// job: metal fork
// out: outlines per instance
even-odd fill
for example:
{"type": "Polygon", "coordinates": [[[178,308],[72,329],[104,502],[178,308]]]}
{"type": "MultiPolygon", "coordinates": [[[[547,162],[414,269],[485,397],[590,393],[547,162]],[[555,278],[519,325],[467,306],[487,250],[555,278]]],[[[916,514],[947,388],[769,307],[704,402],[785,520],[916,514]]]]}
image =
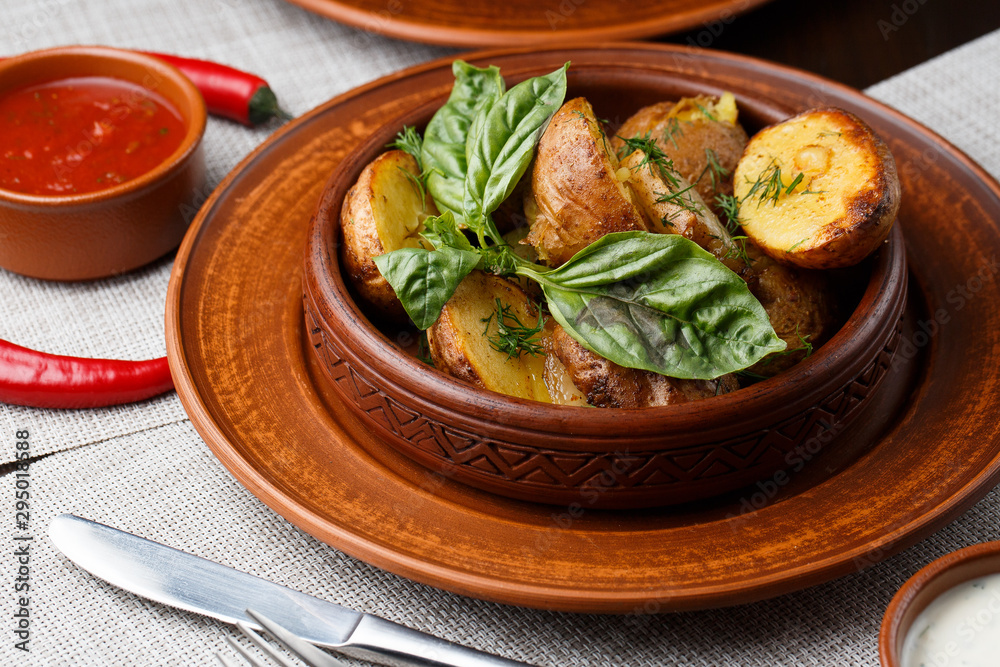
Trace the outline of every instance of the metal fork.
{"type": "MultiPolygon", "coordinates": [[[[286,649],[297,656],[310,667],[347,667],[345,663],[333,657],[312,644],[298,637],[273,621],[248,608],[245,613],[259,624],[286,649]]],[[[250,641],[268,656],[284,667],[299,667],[298,665],[279,653],[258,633],[242,621],[238,621],[236,625],[250,641]]],[[[226,642],[254,667],[267,667],[264,663],[260,662],[241,645],[227,636],[226,642]]],[[[217,652],[216,657],[225,667],[240,667],[236,662],[217,652]]]]}

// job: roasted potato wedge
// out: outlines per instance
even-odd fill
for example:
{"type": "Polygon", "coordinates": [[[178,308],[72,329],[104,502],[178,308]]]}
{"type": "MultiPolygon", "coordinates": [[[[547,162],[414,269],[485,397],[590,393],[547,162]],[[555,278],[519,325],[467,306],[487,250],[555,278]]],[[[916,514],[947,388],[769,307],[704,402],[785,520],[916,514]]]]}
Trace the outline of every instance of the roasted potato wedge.
{"type": "Polygon", "coordinates": [[[763,306],[776,333],[788,345],[784,352],[769,356],[750,369],[753,373],[770,377],[798,362],[806,353],[809,346],[817,346],[826,340],[832,332],[835,322],[835,300],[833,292],[824,276],[778,264],[747,239],[734,240],[727,229],[680,174],[674,173],[665,179],[662,171],[646,161],[644,155],[638,151],[622,159],[621,165],[631,172],[627,182],[639,207],[652,222],[651,228],[662,233],[682,234],[713,254],[746,281],[750,290],[763,306]]]}
{"type": "Polygon", "coordinates": [[[714,380],[684,380],[667,377],[653,372],[623,367],[592,352],[576,341],[562,327],[556,326],[552,335],[552,352],[563,365],[571,380],[590,404],[597,407],[638,408],[674,405],[730,392],[740,388],[733,375],[726,375],[714,380]]]}
{"type": "Polygon", "coordinates": [[[646,222],[631,200],[631,193],[621,182],[618,162],[603,131],[595,118],[591,105],[583,98],[576,98],[567,102],[558,110],[540,139],[532,175],[531,190],[525,202],[525,211],[531,230],[526,240],[535,247],[541,260],[553,266],[559,266],[592,242],[611,232],[647,229],[646,222]]]}
{"type": "Polygon", "coordinates": [[[648,221],[650,230],[661,233],[682,235],[717,256],[735,272],[740,273],[747,266],[741,262],[725,227],[708,208],[704,200],[682,175],[666,166],[661,166],[650,162],[642,151],[636,151],[621,160],[621,166],[630,171],[626,183],[633,194],[633,199],[648,221]]]}
{"type": "Polygon", "coordinates": [[[378,270],[373,261],[374,257],[405,247],[431,247],[419,236],[425,217],[438,214],[429,196],[423,196],[415,179],[419,176],[419,168],[415,159],[403,150],[393,150],[382,154],[365,167],[356,183],[347,193],[341,211],[341,226],[343,237],[341,248],[341,260],[353,285],[361,297],[370,304],[377,315],[394,322],[407,322],[408,318],[394,291],[378,270]]]}
{"type": "MultiPolygon", "coordinates": [[[[525,327],[535,327],[538,321],[538,310],[520,287],[511,281],[479,271],[473,271],[461,283],[443,309],[439,318],[427,331],[429,348],[435,367],[453,376],[486,389],[521,398],[552,403],[545,382],[544,334],[540,332],[531,339],[541,348],[538,356],[523,352],[517,357],[498,350],[491,343],[498,340],[498,325],[497,300],[509,309],[508,313],[525,327]]],[[[505,322],[512,325],[515,321],[506,316],[505,322]]]]}
{"type": "Polygon", "coordinates": [[[751,292],[762,304],[776,333],[788,346],[785,351],[767,356],[748,370],[752,373],[766,377],[771,377],[801,361],[811,349],[817,348],[835,333],[838,315],[835,294],[827,276],[820,272],[794,268],[777,263],[748,240],[745,246],[745,255],[750,262],[748,270],[742,274],[751,292]]]}
{"type": "Polygon", "coordinates": [[[683,98],[677,102],[662,102],[642,108],[623,123],[612,142],[613,149],[620,154],[625,147],[624,139],[649,136],[673,163],[674,168],[688,181],[693,184],[699,195],[717,212],[715,198],[719,194],[731,195],[733,191],[733,173],[748,141],[748,136],[738,121],[738,111],[733,94],[726,93],[719,98],[700,96],[693,98],[683,98]]]}
{"type": "Polygon", "coordinates": [[[811,110],[765,129],[751,139],[736,169],[734,187],[739,206],[739,218],[745,233],[767,254],[777,262],[812,269],[831,269],[855,265],[876,249],[887,237],[899,208],[900,188],[895,162],[887,146],[863,121],[843,110],[827,108],[811,110]]]}

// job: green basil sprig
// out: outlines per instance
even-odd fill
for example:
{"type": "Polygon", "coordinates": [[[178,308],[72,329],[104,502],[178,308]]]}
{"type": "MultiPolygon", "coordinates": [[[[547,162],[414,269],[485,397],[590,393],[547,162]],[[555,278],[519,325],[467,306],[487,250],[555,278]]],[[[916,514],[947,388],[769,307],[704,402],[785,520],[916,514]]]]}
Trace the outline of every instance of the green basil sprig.
{"type": "Polygon", "coordinates": [[[393,288],[408,315],[420,330],[427,329],[437,320],[444,306],[462,281],[481,261],[478,251],[462,249],[442,245],[431,251],[421,248],[404,248],[373,258],[377,268],[393,288]]]}
{"type": "Polygon", "coordinates": [[[457,59],[452,66],[455,82],[448,100],[435,114],[427,125],[421,151],[422,163],[427,175],[426,186],[440,212],[450,211],[460,223],[464,223],[465,178],[467,169],[466,148],[470,127],[482,108],[493,104],[505,92],[505,84],[498,67],[479,68],[457,59]]]}
{"type": "Polygon", "coordinates": [[[427,185],[443,214],[424,221],[423,235],[436,249],[401,249],[375,258],[376,266],[395,291],[405,310],[419,328],[426,329],[434,322],[460,282],[477,265],[484,267],[483,251],[487,250],[487,238],[497,247],[508,248],[488,217],[509,194],[530,163],[542,130],[561,105],[566,91],[566,65],[547,76],[528,79],[500,96],[504,86],[496,67],[479,69],[458,61],[453,67],[456,82],[445,113],[437,112],[425,132],[422,150],[424,169],[429,172],[427,185]],[[459,213],[451,208],[454,175],[464,167],[462,196],[468,198],[470,192],[479,193],[475,216],[469,216],[463,203],[459,205],[459,213]],[[478,232],[481,248],[474,248],[458,227],[463,223],[478,232]],[[460,161],[456,147],[463,130],[468,133],[460,161]],[[482,91],[485,99],[472,104],[476,91],[482,91]],[[477,107],[476,116],[470,122],[468,112],[477,107]],[[438,196],[431,190],[432,182],[438,183],[438,196]],[[471,156],[471,166],[464,162],[465,153],[471,156]],[[449,173],[448,179],[431,180],[449,173]],[[490,178],[495,169],[498,178],[490,178]],[[445,199],[437,199],[443,192],[445,199]]]}
{"type": "Polygon", "coordinates": [[[518,266],[517,273],[537,281],[542,287],[551,314],[573,338],[595,353],[623,366],[648,370],[675,378],[710,379],[751,366],[769,353],[785,349],[785,343],[777,337],[762,306],[750,292],[745,282],[709,253],[682,236],[637,232],[611,233],[592,243],[557,269],[539,271],[526,262],[518,266]]]}
{"type": "Polygon", "coordinates": [[[485,237],[489,236],[495,243],[503,244],[489,217],[511,193],[532,161],[535,148],[549,121],[563,103],[567,88],[566,65],[547,75],[526,80],[518,84],[505,93],[494,103],[481,109],[470,132],[466,150],[467,164],[464,204],[467,225],[479,235],[481,244],[485,245],[485,237]]]}

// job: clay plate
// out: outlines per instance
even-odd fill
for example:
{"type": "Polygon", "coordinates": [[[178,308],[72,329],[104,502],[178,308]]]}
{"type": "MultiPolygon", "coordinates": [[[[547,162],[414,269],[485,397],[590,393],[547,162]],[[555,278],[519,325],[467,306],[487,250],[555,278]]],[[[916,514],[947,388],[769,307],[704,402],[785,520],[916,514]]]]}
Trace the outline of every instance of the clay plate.
{"type": "Polygon", "coordinates": [[[1000,248],[1000,186],[964,155],[925,128],[853,90],[801,72],[739,56],[645,44],[623,44],[591,49],[508,50],[469,55],[477,65],[497,64],[510,76],[544,65],[613,63],[623,77],[686,79],[708,91],[733,90],[742,104],[786,108],[789,114],[820,104],[838,105],[866,119],[887,140],[898,162],[905,195],[900,217],[911,269],[909,298],[899,350],[881,392],[851,428],[837,436],[836,446],[818,446],[799,453],[810,465],[710,502],[661,510],[604,513],[585,506],[558,508],[504,499],[429,473],[369,435],[340,403],[306,356],[300,267],[309,221],[327,178],[338,161],[392,117],[447,92],[451,84],[450,60],[436,61],[393,75],[341,96],[287,126],[245,160],[207,202],[179,251],[169,289],[166,318],[168,351],[179,394],[196,428],[225,466],[253,493],[304,531],[360,559],[427,584],[489,600],[558,610],[612,612],[685,610],[748,602],[819,583],[877,562],[942,527],[982,497],[1000,478],[1000,426],[990,416],[1000,380],[993,370],[1000,361],[990,333],[1000,329],[1000,293],[995,276],[1000,248]]]}
{"type": "Polygon", "coordinates": [[[705,39],[710,42],[719,28],[731,22],[737,14],[766,3],[769,0],[631,0],[626,6],[619,0],[510,0],[504,2],[490,2],[486,0],[424,0],[415,3],[397,0],[288,0],[293,3],[318,14],[361,29],[352,39],[362,43],[371,39],[372,33],[427,43],[481,48],[488,46],[530,46],[540,44],[596,43],[608,40],[642,38],[705,26],[705,39]]]}

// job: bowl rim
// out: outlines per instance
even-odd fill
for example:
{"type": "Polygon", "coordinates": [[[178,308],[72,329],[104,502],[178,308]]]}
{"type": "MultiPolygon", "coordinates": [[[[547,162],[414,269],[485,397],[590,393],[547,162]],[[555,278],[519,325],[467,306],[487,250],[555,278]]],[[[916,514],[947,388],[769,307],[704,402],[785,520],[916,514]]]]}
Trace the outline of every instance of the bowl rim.
{"type": "MultiPolygon", "coordinates": [[[[375,326],[355,301],[342,277],[339,258],[339,215],[343,199],[365,165],[406,125],[422,126],[449,95],[448,91],[415,108],[402,109],[337,164],[327,181],[312,221],[305,253],[305,290],[322,314],[332,315],[352,334],[343,351],[353,365],[366,368],[380,380],[407,394],[427,412],[453,422],[455,415],[512,413],[503,420],[518,430],[570,435],[582,441],[588,437],[600,439],[623,431],[636,436],[680,437],[695,434],[700,440],[728,429],[736,418],[750,430],[767,427],[788,417],[774,418],[776,404],[789,416],[799,413],[814,402],[809,391],[821,386],[838,387],[852,380],[871,359],[863,353],[868,341],[884,338],[897,324],[897,317],[876,318],[867,316],[880,307],[888,312],[907,284],[905,248],[898,220],[876,255],[865,260],[872,264],[872,274],[855,309],[835,334],[812,355],[777,376],[731,393],[671,406],[629,409],[555,405],[508,396],[468,384],[432,368],[402,350],[375,326]],[[453,407],[442,411],[441,405],[453,407]]],[[[513,82],[535,73],[522,71],[508,78],[513,82]]],[[[569,97],[574,86],[571,76],[569,97]]],[[[323,324],[329,329],[329,318],[323,324]]]]}
{"type": "Polygon", "coordinates": [[[880,662],[883,667],[901,667],[901,646],[916,617],[940,595],[924,596],[933,583],[950,575],[955,576],[949,589],[967,581],[988,575],[974,566],[983,561],[994,561],[992,574],[1000,574],[1000,541],[988,541],[962,548],[944,555],[926,565],[908,579],[898,590],[888,604],[880,627],[878,645],[880,662]],[[909,623],[903,622],[908,617],[909,623]]]}
{"type": "MultiPolygon", "coordinates": [[[[31,51],[0,61],[0,87],[6,74],[40,61],[47,61],[51,69],[35,83],[49,82],[71,77],[60,73],[59,63],[77,61],[82,58],[115,61],[133,66],[137,72],[153,73],[157,76],[168,79],[178,86],[187,108],[179,108],[186,131],[178,147],[168,156],[153,168],[120,184],[86,193],[64,195],[48,195],[28,194],[0,187],[0,199],[7,204],[20,207],[48,209],[98,204],[140,192],[168,178],[188,161],[198,149],[207,125],[207,109],[201,93],[190,79],[174,66],[156,57],[135,51],[106,46],[73,45],[31,51]]],[[[141,82],[117,76],[94,74],[93,76],[122,79],[141,86],[141,82]]]]}

